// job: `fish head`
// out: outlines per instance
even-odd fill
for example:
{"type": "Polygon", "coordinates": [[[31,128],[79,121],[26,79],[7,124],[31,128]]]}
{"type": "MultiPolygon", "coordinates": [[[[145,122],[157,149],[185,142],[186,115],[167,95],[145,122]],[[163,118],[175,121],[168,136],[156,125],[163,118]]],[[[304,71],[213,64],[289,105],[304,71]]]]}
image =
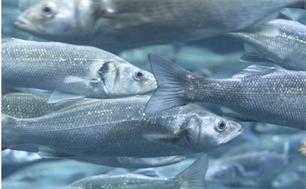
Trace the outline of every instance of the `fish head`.
{"type": "Polygon", "coordinates": [[[123,61],[109,61],[103,64],[102,68],[98,72],[102,81],[103,81],[106,93],[110,96],[115,97],[130,96],[144,94],[152,91],[157,88],[157,84],[153,74],[139,68],[122,60],[123,61]]]}
{"type": "Polygon", "coordinates": [[[194,152],[201,152],[218,147],[218,146],[229,141],[242,133],[242,129],[241,125],[235,122],[227,120],[210,112],[199,106],[194,104],[190,104],[187,106],[192,107],[192,111],[188,113],[188,117],[184,120],[176,134],[177,135],[185,140],[179,140],[184,143],[179,145],[185,145],[194,152]]]}
{"type": "Polygon", "coordinates": [[[200,113],[199,115],[201,122],[199,129],[197,132],[198,133],[196,145],[196,150],[200,152],[201,151],[218,147],[222,144],[226,143],[241,134],[243,130],[240,124],[236,123],[237,122],[227,120],[221,117],[209,112],[200,113]]]}
{"type": "Polygon", "coordinates": [[[74,25],[75,15],[74,6],[74,1],[70,0],[61,1],[57,0],[50,0],[37,4],[23,12],[18,18],[18,21],[15,22],[15,25],[20,29],[33,35],[46,39],[56,41],[60,41],[67,42],[67,39],[71,38],[72,34],[71,32],[74,25]]]}

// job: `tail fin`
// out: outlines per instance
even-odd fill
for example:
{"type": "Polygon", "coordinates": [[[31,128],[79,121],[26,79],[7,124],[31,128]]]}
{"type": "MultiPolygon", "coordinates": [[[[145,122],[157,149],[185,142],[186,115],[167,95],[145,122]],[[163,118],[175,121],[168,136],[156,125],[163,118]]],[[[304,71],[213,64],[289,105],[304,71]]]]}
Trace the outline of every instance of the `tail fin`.
{"type": "Polygon", "coordinates": [[[184,171],[178,175],[177,174],[176,178],[180,177],[185,178],[185,183],[186,181],[187,187],[185,188],[192,189],[205,189],[205,187],[204,178],[207,170],[208,164],[208,160],[207,153],[199,158],[190,166],[184,171]]]}
{"type": "Polygon", "coordinates": [[[145,112],[152,113],[172,108],[177,106],[181,106],[186,104],[189,102],[184,101],[183,96],[184,98],[186,92],[185,87],[189,85],[191,79],[197,77],[196,75],[176,65],[170,61],[159,56],[151,54],[148,54],[151,65],[151,68],[153,72],[155,79],[157,80],[158,88],[148,102],[146,106],[145,112]]]}
{"type": "Polygon", "coordinates": [[[17,120],[16,119],[16,118],[10,116],[5,114],[1,114],[1,121],[2,137],[2,146],[1,144],[2,150],[4,150],[10,148],[9,144],[7,143],[8,139],[6,136],[6,131],[7,129],[12,127],[12,125],[15,125],[17,120]]]}
{"type": "Polygon", "coordinates": [[[282,154],[285,159],[286,157],[286,162],[288,165],[289,161],[289,154],[288,156],[290,148],[290,144],[288,140],[286,140],[286,142],[284,144],[284,150],[283,154],[282,154]]]}

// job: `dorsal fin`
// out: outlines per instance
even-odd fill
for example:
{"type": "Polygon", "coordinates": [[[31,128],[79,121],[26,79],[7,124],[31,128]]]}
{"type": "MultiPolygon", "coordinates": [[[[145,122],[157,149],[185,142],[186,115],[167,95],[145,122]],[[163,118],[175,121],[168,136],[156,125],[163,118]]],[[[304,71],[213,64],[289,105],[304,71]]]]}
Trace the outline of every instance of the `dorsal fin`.
{"type": "Polygon", "coordinates": [[[288,20],[297,21],[288,16],[283,13],[280,12],[277,18],[275,19],[288,20]]]}
{"type": "Polygon", "coordinates": [[[255,74],[260,74],[265,73],[272,72],[276,70],[274,67],[270,67],[258,65],[251,65],[249,66],[241,72],[237,74],[232,76],[232,78],[242,78],[254,75],[255,74]]]}

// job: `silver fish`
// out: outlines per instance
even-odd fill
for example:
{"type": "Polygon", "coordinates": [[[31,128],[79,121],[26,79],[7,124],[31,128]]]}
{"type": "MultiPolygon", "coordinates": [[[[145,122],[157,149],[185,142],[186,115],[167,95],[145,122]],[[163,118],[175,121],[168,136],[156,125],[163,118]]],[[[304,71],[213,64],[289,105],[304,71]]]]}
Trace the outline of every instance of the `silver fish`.
{"type": "Polygon", "coordinates": [[[161,57],[151,54],[149,57],[153,72],[158,84],[158,88],[148,103],[146,108],[146,112],[155,112],[186,104],[190,102],[205,102],[217,104],[235,111],[226,115],[249,121],[255,121],[280,125],[301,129],[305,131],[306,121],[306,72],[302,71],[292,71],[277,69],[269,67],[256,65],[252,65],[248,67],[242,72],[227,79],[210,79],[198,76],[184,69],[161,57]]]}
{"type": "Polygon", "coordinates": [[[39,37],[53,41],[65,42],[75,44],[96,46],[102,48],[124,46],[139,46],[146,45],[174,43],[199,39],[236,31],[244,31],[252,33],[260,33],[264,35],[273,36],[278,34],[277,29],[265,24],[277,16],[275,12],[282,8],[298,4],[302,6],[305,4],[304,0],[231,0],[230,2],[225,0],[169,0],[165,1],[161,0],[131,0],[127,1],[121,0],[71,0],[67,1],[59,0],[48,0],[30,8],[20,15],[15,25],[22,30],[39,37]]]}
{"type": "MultiPolygon", "coordinates": [[[[1,113],[9,115],[18,118],[31,118],[43,116],[54,104],[48,102],[48,98],[46,97],[36,95],[19,91],[14,92],[2,95],[1,107],[1,113]]],[[[181,156],[171,156],[147,158],[123,157],[100,157],[95,160],[95,157],[92,157],[92,161],[99,161],[99,164],[107,166],[118,167],[134,168],[138,168],[155,167],[168,165],[172,164],[177,163],[185,159],[185,157],[181,156]]],[[[26,153],[21,151],[12,151],[15,153],[26,153]]]]}
{"type": "Polygon", "coordinates": [[[99,175],[86,178],[80,180],[64,188],[65,189],[88,189],[92,188],[107,189],[141,189],[145,188],[150,189],[155,189],[159,188],[166,189],[205,189],[204,183],[204,179],[207,169],[208,164],[208,160],[207,155],[204,155],[198,159],[189,167],[184,171],[179,174],[175,177],[171,178],[159,178],[130,173],[121,175],[99,175]]]}
{"type": "Polygon", "coordinates": [[[288,164],[288,152],[289,148],[286,142],[284,152],[283,154],[279,154],[272,152],[267,151],[246,153],[235,156],[229,158],[225,158],[221,159],[212,167],[207,171],[206,179],[210,181],[221,182],[229,184],[241,185],[254,186],[270,186],[271,184],[278,174],[280,174],[288,164]]]}
{"type": "Polygon", "coordinates": [[[305,64],[306,56],[306,26],[290,18],[285,15],[281,15],[283,18],[278,19],[268,22],[268,24],[274,26],[279,29],[280,33],[278,36],[272,37],[265,36],[256,34],[238,33],[231,33],[230,35],[234,36],[246,42],[245,46],[246,52],[240,59],[241,61],[248,62],[271,62],[290,70],[301,70],[306,71],[306,62],[305,64]]]}
{"type": "Polygon", "coordinates": [[[71,100],[71,101],[58,103],[42,117],[29,119],[18,119],[6,115],[2,115],[2,148],[12,148],[26,151],[29,146],[36,146],[39,150],[38,154],[42,157],[60,157],[99,164],[103,164],[102,159],[110,156],[151,157],[172,156],[199,153],[219,146],[231,140],[242,133],[241,125],[235,122],[226,120],[196,105],[188,105],[176,108],[163,112],[151,114],[144,114],[144,108],[150,97],[144,96],[142,97],[135,97],[112,99],[71,100]]]}
{"type": "Polygon", "coordinates": [[[100,98],[110,98],[128,96],[146,93],[156,89],[156,82],[152,74],[148,72],[136,67],[117,56],[97,48],[85,46],[78,46],[61,43],[47,42],[38,42],[13,39],[9,40],[5,39],[2,43],[2,86],[7,87],[13,87],[36,88],[55,91],[50,98],[50,103],[69,98],[85,97],[100,98]]]}

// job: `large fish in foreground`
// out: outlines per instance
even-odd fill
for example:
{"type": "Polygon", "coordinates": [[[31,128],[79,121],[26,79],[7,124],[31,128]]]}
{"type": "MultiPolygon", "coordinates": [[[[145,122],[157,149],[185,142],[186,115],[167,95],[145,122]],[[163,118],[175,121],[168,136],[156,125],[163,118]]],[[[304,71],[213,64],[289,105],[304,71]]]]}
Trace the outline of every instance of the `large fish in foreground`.
{"type": "Polygon", "coordinates": [[[110,53],[94,47],[70,45],[69,44],[50,42],[41,42],[27,41],[15,39],[2,39],[2,86],[9,87],[37,88],[47,90],[54,91],[50,98],[50,102],[54,102],[65,99],[81,97],[102,98],[111,98],[129,96],[146,93],[156,89],[156,82],[152,74],[137,67],[110,53]]]}
{"type": "Polygon", "coordinates": [[[210,79],[198,76],[184,69],[161,57],[150,54],[149,56],[151,67],[158,84],[158,88],[147,104],[146,112],[154,112],[169,109],[173,107],[184,105],[190,102],[204,102],[217,104],[230,109],[235,112],[227,113],[228,116],[250,121],[255,121],[280,125],[306,130],[306,72],[302,71],[291,71],[256,65],[252,65],[246,68],[242,72],[227,79],[210,79]]]}
{"type": "MultiPolygon", "coordinates": [[[[2,94],[1,105],[1,112],[10,116],[18,118],[31,118],[43,116],[54,104],[48,102],[48,97],[40,96],[16,90],[8,89],[10,90],[5,90],[9,94],[2,94]]],[[[171,164],[178,163],[186,158],[182,156],[170,156],[160,157],[144,158],[126,157],[122,156],[118,157],[108,156],[110,157],[98,157],[100,164],[108,166],[118,167],[135,168],[139,168],[152,167],[163,166],[171,164]]]]}
{"type": "Polygon", "coordinates": [[[102,161],[103,157],[116,156],[141,157],[155,157],[179,155],[192,154],[202,152],[219,146],[231,140],[242,133],[241,125],[235,122],[226,120],[196,105],[188,105],[153,114],[145,114],[144,109],[150,97],[146,96],[144,97],[135,97],[112,99],[103,99],[73,100],[66,102],[59,102],[42,117],[29,119],[19,119],[6,115],[2,115],[2,149],[10,148],[28,151],[29,147],[35,147],[39,149],[38,154],[43,157],[55,157],[68,158],[76,160],[104,165],[102,161]]]}
{"type": "Polygon", "coordinates": [[[301,7],[305,4],[305,0],[204,0],[106,0],[48,0],[30,8],[18,17],[18,21],[15,23],[17,27],[29,33],[39,37],[53,41],[65,42],[74,44],[89,45],[105,48],[111,47],[134,46],[174,43],[188,41],[208,37],[215,36],[229,32],[242,31],[250,33],[258,33],[269,36],[274,36],[278,34],[277,29],[266,23],[277,16],[276,12],[282,8],[290,6],[296,6],[301,7]]]}
{"type": "Polygon", "coordinates": [[[230,35],[234,36],[246,42],[245,46],[246,52],[240,59],[241,61],[250,62],[271,62],[290,70],[297,70],[306,71],[306,26],[290,18],[285,15],[281,15],[282,17],[272,21],[268,22],[268,24],[274,26],[280,30],[280,34],[274,37],[270,37],[256,34],[240,33],[231,33],[230,35]]]}
{"type": "Polygon", "coordinates": [[[63,189],[93,189],[91,188],[100,189],[145,189],[143,188],[152,189],[205,189],[204,180],[208,165],[208,160],[207,155],[204,155],[199,158],[191,165],[187,169],[176,176],[171,178],[163,178],[153,177],[137,174],[130,173],[121,175],[99,175],[85,178],[75,182],[68,186],[63,189]]]}

